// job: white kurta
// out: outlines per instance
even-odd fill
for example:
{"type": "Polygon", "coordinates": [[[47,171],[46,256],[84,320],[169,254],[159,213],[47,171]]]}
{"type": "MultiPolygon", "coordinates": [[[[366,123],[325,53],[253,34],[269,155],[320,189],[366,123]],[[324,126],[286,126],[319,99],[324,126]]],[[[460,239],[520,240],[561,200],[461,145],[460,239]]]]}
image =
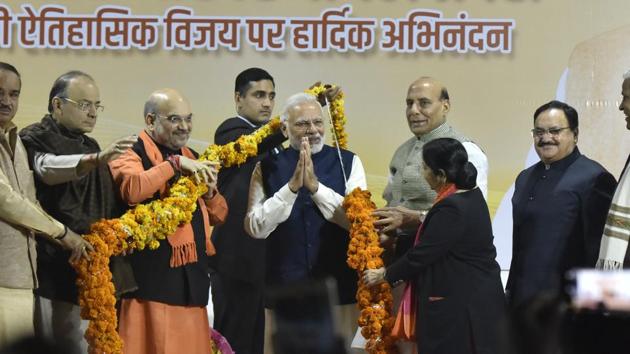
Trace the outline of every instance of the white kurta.
{"type": "MultiPolygon", "coordinates": [[[[278,225],[288,219],[298,194],[292,192],[286,184],[272,196],[266,196],[264,191],[262,173],[259,162],[253,172],[250,185],[248,211],[244,223],[245,230],[251,236],[258,239],[265,239],[275,230],[278,225]]],[[[317,192],[311,195],[313,201],[323,215],[325,219],[348,230],[349,224],[342,206],[344,197],[320,182],[317,192]]],[[[349,193],[357,187],[367,189],[366,178],[362,162],[356,154],[353,159],[351,172],[347,180],[345,194],[349,193]]]]}

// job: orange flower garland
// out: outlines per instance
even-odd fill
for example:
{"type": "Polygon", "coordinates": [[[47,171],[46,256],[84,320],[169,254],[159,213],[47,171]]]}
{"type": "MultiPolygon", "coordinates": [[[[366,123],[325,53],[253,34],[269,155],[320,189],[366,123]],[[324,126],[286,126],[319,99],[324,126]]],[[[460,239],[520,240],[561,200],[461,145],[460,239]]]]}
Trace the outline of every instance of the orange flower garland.
{"type": "MultiPolygon", "coordinates": [[[[395,352],[394,341],[390,334],[395,320],[391,317],[393,302],[390,285],[384,282],[374,287],[367,287],[362,279],[363,270],[380,268],[384,265],[380,256],[384,250],[380,247],[378,235],[373,226],[374,218],[370,215],[376,207],[372,201],[370,192],[357,188],[345,197],[343,205],[346,211],[346,215],[351,224],[347,263],[359,273],[359,284],[356,296],[361,312],[358,323],[362,328],[361,333],[368,341],[365,349],[371,354],[383,354],[395,352]]],[[[335,143],[341,148],[347,148],[347,142],[348,136],[344,129],[346,121],[343,92],[339,92],[336,98],[329,105],[332,123],[331,130],[336,137],[335,143]]],[[[325,85],[318,85],[304,91],[316,97],[323,95],[326,89],[325,85]]]]}
{"type": "Polygon", "coordinates": [[[385,266],[381,257],[383,251],[379,243],[379,237],[373,226],[374,218],[371,213],[377,207],[371,200],[371,192],[357,188],[345,197],[343,204],[347,217],[350,222],[350,241],[348,249],[347,264],[359,273],[359,285],[356,297],[361,311],[358,323],[362,328],[360,333],[367,339],[366,350],[373,354],[385,354],[395,352],[394,341],[390,334],[395,320],[391,317],[393,302],[390,285],[385,282],[373,287],[367,287],[362,278],[363,271],[367,269],[375,269],[385,266]]]}
{"type": "MultiPolygon", "coordinates": [[[[81,317],[90,321],[85,336],[89,345],[89,353],[122,353],[123,344],[116,330],[117,324],[114,290],[111,273],[109,269],[109,258],[113,255],[119,255],[128,250],[141,250],[147,247],[152,250],[159,247],[159,242],[175,231],[179,225],[189,223],[196,208],[198,198],[208,191],[205,184],[197,185],[189,177],[182,177],[170,188],[168,197],[146,204],[138,205],[117,219],[101,220],[92,225],[89,234],[83,237],[94,246],[94,252],[90,253],[91,260],[82,259],[73,265],[77,273],[77,284],[79,291],[79,303],[81,307],[81,317]]],[[[279,118],[274,118],[266,125],[250,135],[241,137],[235,142],[222,146],[212,145],[201,155],[200,160],[220,161],[223,166],[239,165],[257,154],[257,145],[265,138],[279,129],[280,123],[279,118]]]]}
{"type": "MultiPolygon", "coordinates": [[[[344,103],[344,95],[341,90],[336,97],[329,104],[329,108],[331,115],[332,124],[330,132],[336,136],[335,144],[341,148],[346,149],[348,136],[344,129],[347,120],[345,114],[344,103]]],[[[305,92],[316,97],[323,95],[326,90],[326,86],[319,84],[321,85],[314,86],[307,90],[305,92]]]]}

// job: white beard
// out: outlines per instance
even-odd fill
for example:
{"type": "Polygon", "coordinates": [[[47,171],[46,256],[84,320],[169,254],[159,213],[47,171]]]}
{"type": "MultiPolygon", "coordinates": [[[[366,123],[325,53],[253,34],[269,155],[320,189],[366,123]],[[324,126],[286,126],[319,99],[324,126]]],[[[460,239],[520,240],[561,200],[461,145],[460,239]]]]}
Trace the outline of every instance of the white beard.
{"type": "MultiPolygon", "coordinates": [[[[325,134],[320,135],[318,132],[316,135],[312,135],[309,137],[314,138],[320,138],[318,143],[312,144],[311,145],[311,155],[318,153],[322,150],[325,142],[325,134]]],[[[291,133],[288,129],[286,130],[288,135],[290,146],[296,150],[300,151],[301,141],[301,140],[293,136],[292,135],[291,133]]]]}

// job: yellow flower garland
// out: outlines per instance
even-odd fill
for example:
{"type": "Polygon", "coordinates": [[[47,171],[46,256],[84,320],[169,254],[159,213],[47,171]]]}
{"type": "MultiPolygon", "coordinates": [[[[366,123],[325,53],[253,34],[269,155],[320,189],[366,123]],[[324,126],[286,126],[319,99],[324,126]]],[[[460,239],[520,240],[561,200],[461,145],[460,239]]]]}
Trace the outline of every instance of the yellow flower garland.
{"type": "MultiPolygon", "coordinates": [[[[91,260],[82,259],[73,265],[77,273],[77,282],[82,318],[89,320],[89,324],[85,334],[89,347],[89,353],[122,353],[123,344],[116,330],[117,324],[114,289],[109,268],[109,257],[131,250],[142,250],[147,247],[152,250],[159,248],[159,242],[175,231],[179,225],[190,222],[197,205],[196,200],[207,191],[206,185],[196,185],[190,178],[182,177],[170,188],[168,197],[146,204],[138,205],[117,219],[101,220],[92,225],[89,233],[83,237],[94,246],[95,251],[90,254],[91,260]]],[[[224,167],[243,164],[249,157],[257,156],[257,145],[265,138],[278,130],[281,124],[277,117],[252,134],[239,137],[236,141],[222,146],[212,145],[200,156],[200,160],[218,161],[224,167]]],[[[339,94],[330,104],[333,134],[337,135],[337,142],[340,148],[347,148],[347,135],[344,130],[345,120],[343,93],[339,94]]],[[[306,91],[316,97],[326,90],[322,84],[306,91]]],[[[366,289],[362,289],[357,295],[366,294],[366,289]]]]}
{"type": "MultiPolygon", "coordinates": [[[[332,101],[329,108],[331,115],[332,122],[331,133],[337,136],[337,140],[335,143],[341,148],[346,149],[348,136],[344,129],[347,120],[345,115],[344,104],[344,94],[340,91],[336,97],[332,101]]],[[[304,91],[316,97],[323,95],[326,89],[325,85],[316,85],[304,91]]]]}
{"type": "Polygon", "coordinates": [[[255,133],[248,135],[244,135],[238,138],[235,142],[231,142],[225,145],[212,145],[206,149],[200,158],[201,160],[220,161],[222,167],[230,167],[234,165],[239,165],[243,163],[250,157],[256,156],[258,144],[265,138],[280,129],[281,123],[279,117],[275,117],[265,125],[258,129],[255,133]]]}
{"type": "Polygon", "coordinates": [[[362,278],[363,270],[379,268],[385,266],[381,257],[383,250],[380,246],[378,233],[374,230],[372,212],[376,207],[372,201],[370,192],[357,188],[345,197],[343,204],[347,217],[350,222],[350,239],[347,262],[349,266],[357,271],[359,275],[359,286],[356,297],[361,311],[358,323],[362,328],[360,333],[367,339],[366,350],[372,354],[385,354],[395,352],[394,346],[394,339],[390,336],[395,319],[391,316],[393,301],[390,285],[385,282],[373,287],[367,287],[362,278]]]}
{"type": "MultiPolygon", "coordinates": [[[[77,273],[77,282],[82,318],[90,321],[85,336],[89,345],[89,353],[122,353],[123,344],[116,330],[117,324],[114,289],[109,268],[109,258],[113,255],[119,255],[124,251],[130,250],[155,249],[159,247],[159,241],[174,233],[179,225],[189,223],[196,208],[198,198],[208,191],[204,184],[197,185],[189,177],[182,177],[170,188],[168,197],[146,204],[138,205],[117,219],[98,221],[91,226],[90,233],[84,237],[96,250],[90,254],[91,260],[82,259],[73,265],[77,273]]],[[[201,155],[200,159],[220,162],[224,166],[240,165],[250,157],[257,155],[257,144],[280,128],[280,121],[277,117],[251,135],[241,136],[237,141],[222,146],[212,145],[201,155]]]]}

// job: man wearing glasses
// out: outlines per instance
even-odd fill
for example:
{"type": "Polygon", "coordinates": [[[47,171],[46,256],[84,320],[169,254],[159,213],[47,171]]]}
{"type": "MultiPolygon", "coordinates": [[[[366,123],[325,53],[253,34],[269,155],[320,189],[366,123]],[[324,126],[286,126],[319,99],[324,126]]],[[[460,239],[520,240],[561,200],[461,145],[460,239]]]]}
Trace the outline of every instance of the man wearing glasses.
{"type": "Polygon", "coordinates": [[[162,353],[210,353],[210,328],[206,308],[209,296],[208,257],[216,252],[210,238],[212,226],[223,222],[227,214],[227,203],[216,187],[217,164],[207,161],[197,161],[197,153],[186,147],[194,122],[189,101],[174,89],[163,89],[153,92],[145,104],[144,117],[146,128],[139,135],[138,141],[118,159],[110,162],[110,169],[124,202],[131,206],[165,197],[171,184],[178,180],[181,175],[193,175],[198,182],[207,184],[208,192],[199,199],[190,223],[179,226],[175,233],[162,240],[158,249],[137,251],[128,256],[138,288],[135,292],[123,294],[120,313],[119,332],[125,346],[125,353],[143,354],[162,353]]]}
{"type": "Polygon", "coordinates": [[[575,109],[563,102],[551,101],[538,108],[534,114],[534,127],[532,131],[535,149],[541,161],[520,173],[516,180],[513,198],[513,253],[506,293],[511,306],[517,306],[540,295],[558,295],[566,272],[572,268],[593,268],[596,264],[602,232],[616,184],[614,177],[599,164],[580,153],[576,145],[578,140],[578,115],[575,109]]]}
{"type": "Polygon", "coordinates": [[[346,341],[348,353],[358,317],[358,310],[356,306],[357,274],[346,263],[349,238],[348,232],[349,224],[342,206],[344,196],[358,187],[366,190],[366,180],[363,166],[358,156],[347,150],[338,150],[325,144],[325,126],[321,105],[315,97],[305,93],[298,93],[288,98],[285,108],[281,116],[283,135],[288,138],[290,147],[275,155],[270,155],[257,163],[252,175],[250,185],[248,210],[245,220],[245,230],[253,238],[266,240],[267,245],[266,270],[266,285],[270,287],[285,286],[309,279],[331,277],[335,279],[338,291],[339,330],[346,341]]]}
{"type": "MultiPolygon", "coordinates": [[[[37,190],[37,198],[44,209],[70,229],[80,234],[87,233],[91,224],[102,218],[119,217],[121,204],[117,198],[107,164],[129,148],[137,138],[132,136],[118,139],[102,151],[95,140],[85,135],[92,131],[96,123],[98,114],[105,110],[101,104],[99,90],[93,78],[81,71],[72,71],[62,75],[53,83],[48,102],[48,112],[40,121],[21,130],[20,135],[28,153],[30,164],[34,173],[37,190]]],[[[35,290],[35,330],[37,335],[53,341],[67,353],[86,353],[87,344],[83,337],[87,322],[80,319],[75,272],[68,262],[70,253],[55,243],[41,238],[37,243],[39,288],[35,290]]]]}
{"type": "Polygon", "coordinates": [[[37,202],[35,188],[26,150],[17,132],[17,127],[12,122],[18,109],[21,86],[21,78],[16,68],[7,63],[0,62],[0,193],[0,257],[0,348],[21,337],[33,334],[33,289],[38,287],[37,259],[34,235],[38,235],[40,240],[45,238],[71,252],[70,259],[75,260],[81,257],[88,257],[92,247],[71,229],[54,219],[40,208],[37,202]]]}
{"type": "MultiPolygon", "coordinates": [[[[222,168],[218,176],[218,189],[227,200],[230,206],[230,212],[224,224],[216,227],[213,231],[212,239],[217,249],[217,254],[210,263],[214,271],[211,275],[215,329],[222,333],[236,352],[246,354],[260,354],[270,352],[266,349],[269,343],[264,344],[265,328],[264,303],[265,261],[266,248],[265,241],[251,238],[244,230],[243,223],[247,210],[247,202],[250,179],[256,163],[271,154],[278,153],[286,139],[281,132],[276,132],[258,144],[258,155],[238,166],[222,168]]],[[[215,144],[223,145],[236,140],[241,136],[253,133],[270,120],[274,108],[276,95],[274,78],[266,71],[260,68],[253,67],[244,70],[236,76],[234,90],[234,99],[236,116],[227,119],[220,124],[214,135],[215,144]]],[[[325,95],[331,100],[340,92],[340,88],[328,88],[325,95]]]]}

